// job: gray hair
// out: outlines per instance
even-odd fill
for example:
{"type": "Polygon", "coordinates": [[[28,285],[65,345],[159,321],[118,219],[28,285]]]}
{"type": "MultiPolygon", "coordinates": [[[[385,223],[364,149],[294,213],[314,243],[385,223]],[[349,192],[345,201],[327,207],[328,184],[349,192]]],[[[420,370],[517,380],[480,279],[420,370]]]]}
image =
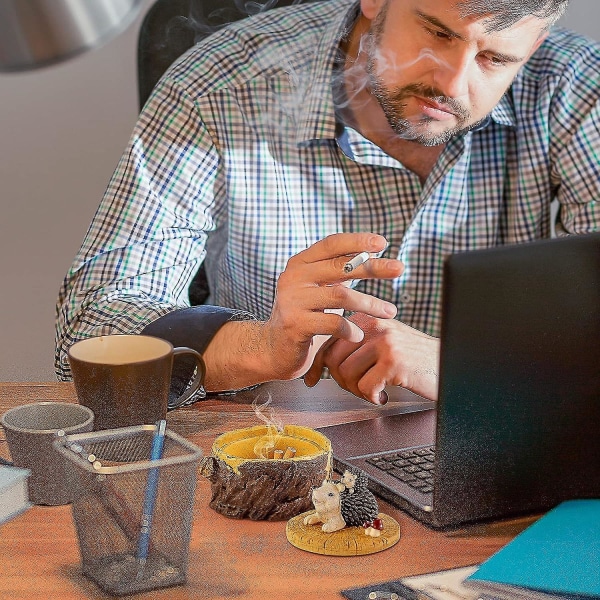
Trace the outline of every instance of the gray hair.
{"type": "Polygon", "coordinates": [[[488,31],[501,30],[510,27],[523,18],[530,15],[546,20],[549,27],[559,19],[567,8],[569,0],[461,0],[457,5],[463,17],[488,17],[487,21],[488,31]]]}

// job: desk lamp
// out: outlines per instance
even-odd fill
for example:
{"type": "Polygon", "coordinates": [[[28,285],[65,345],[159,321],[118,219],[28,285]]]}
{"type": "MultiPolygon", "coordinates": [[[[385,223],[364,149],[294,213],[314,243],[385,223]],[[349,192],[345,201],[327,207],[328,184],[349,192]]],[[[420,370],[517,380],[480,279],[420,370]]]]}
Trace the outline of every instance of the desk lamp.
{"type": "Polygon", "coordinates": [[[103,44],[130,25],[139,10],[141,0],[0,0],[0,72],[14,72],[32,69],[60,62],[103,44]]]}

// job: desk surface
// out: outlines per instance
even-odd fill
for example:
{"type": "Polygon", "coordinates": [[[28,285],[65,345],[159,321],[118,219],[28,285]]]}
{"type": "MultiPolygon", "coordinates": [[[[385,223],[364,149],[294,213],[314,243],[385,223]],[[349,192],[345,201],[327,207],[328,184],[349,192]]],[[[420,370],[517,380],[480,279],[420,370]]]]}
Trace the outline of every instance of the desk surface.
{"type": "MultiPolygon", "coordinates": [[[[209,508],[210,483],[199,475],[196,497],[186,585],[137,595],[139,599],[177,599],[276,598],[314,600],[341,599],[340,590],[437,570],[473,564],[487,558],[531,522],[531,518],[472,526],[446,532],[432,531],[380,499],[380,510],[394,517],[401,526],[401,539],[395,546],[380,553],[361,557],[328,557],[304,552],[290,545],[285,536],[285,522],[261,522],[228,519],[209,508]]],[[[69,506],[56,507],[34,507],[0,527],[0,598],[36,600],[107,598],[97,587],[80,573],[78,544],[69,506]]],[[[386,412],[401,406],[412,407],[421,401],[408,392],[401,391],[384,407],[374,407],[340,390],[332,380],[322,380],[315,389],[307,389],[301,381],[269,384],[227,399],[204,401],[168,414],[168,427],[196,444],[208,455],[215,437],[228,430],[260,424],[251,403],[257,396],[260,404],[272,395],[272,406],[283,422],[315,427],[363,419],[372,411],[386,412]]],[[[12,406],[41,400],[76,401],[72,383],[0,383],[0,415],[12,406]]],[[[0,456],[9,457],[3,431],[0,427],[0,456]]]]}

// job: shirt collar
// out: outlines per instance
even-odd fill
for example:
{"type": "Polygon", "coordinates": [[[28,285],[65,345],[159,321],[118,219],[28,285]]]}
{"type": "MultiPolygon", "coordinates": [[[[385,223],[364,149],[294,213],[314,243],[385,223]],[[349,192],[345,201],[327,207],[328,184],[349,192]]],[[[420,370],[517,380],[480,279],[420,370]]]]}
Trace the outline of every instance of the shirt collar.
{"type": "Polygon", "coordinates": [[[516,116],[514,102],[512,92],[512,85],[505,93],[490,114],[490,118],[497,123],[503,125],[512,127],[516,126],[516,116]]]}

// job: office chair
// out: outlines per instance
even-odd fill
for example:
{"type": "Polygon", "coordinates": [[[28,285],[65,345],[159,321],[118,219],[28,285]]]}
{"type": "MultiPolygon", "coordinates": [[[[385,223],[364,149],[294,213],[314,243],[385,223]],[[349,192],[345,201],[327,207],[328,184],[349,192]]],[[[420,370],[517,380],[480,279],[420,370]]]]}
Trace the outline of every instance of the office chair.
{"type": "MultiPolygon", "coordinates": [[[[157,82],[169,66],[188,49],[215,31],[230,23],[275,7],[318,1],[322,0],[157,0],[151,7],[142,22],[138,42],[138,89],[140,110],[144,105],[157,82]]],[[[204,265],[201,265],[190,286],[188,293],[191,306],[203,304],[210,294],[204,265]]]]}

